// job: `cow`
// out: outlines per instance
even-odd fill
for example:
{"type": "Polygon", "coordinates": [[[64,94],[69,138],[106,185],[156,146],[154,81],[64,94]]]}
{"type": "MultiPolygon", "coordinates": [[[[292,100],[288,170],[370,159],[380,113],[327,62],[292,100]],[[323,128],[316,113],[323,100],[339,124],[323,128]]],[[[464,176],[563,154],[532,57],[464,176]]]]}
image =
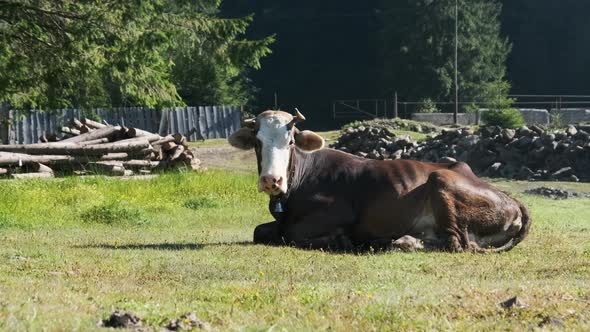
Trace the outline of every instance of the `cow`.
{"type": "Polygon", "coordinates": [[[329,250],[428,250],[486,252],[501,252],[510,250],[525,238],[530,229],[531,221],[527,208],[520,202],[478,178],[465,162],[432,163],[409,160],[372,160],[325,147],[324,139],[312,131],[298,129],[295,125],[306,118],[297,111],[295,116],[283,111],[268,110],[247,121],[243,127],[231,135],[228,140],[232,146],[245,150],[254,149],[258,166],[258,190],[270,195],[269,209],[274,221],[257,226],[254,232],[254,244],[289,245],[302,248],[329,250]]]}

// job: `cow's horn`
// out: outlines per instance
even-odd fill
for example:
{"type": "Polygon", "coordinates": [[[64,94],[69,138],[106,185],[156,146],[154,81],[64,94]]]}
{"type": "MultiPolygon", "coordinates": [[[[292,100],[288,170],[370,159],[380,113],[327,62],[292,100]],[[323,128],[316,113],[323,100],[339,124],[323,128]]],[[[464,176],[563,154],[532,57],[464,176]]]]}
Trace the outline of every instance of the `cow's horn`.
{"type": "Polygon", "coordinates": [[[306,118],[301,114],[297,108],[295,108],[296,115],[295,116],[293,119],[293,120],[295,123],[304,121],[306,118]]]}
{"type": "Polygon", "coordinates": [[[246,119],[244,120],[244,124],[247,128],[248,127],[254,128],[256,125],[256,118],[251,118],[253,119],[246,119]]]}

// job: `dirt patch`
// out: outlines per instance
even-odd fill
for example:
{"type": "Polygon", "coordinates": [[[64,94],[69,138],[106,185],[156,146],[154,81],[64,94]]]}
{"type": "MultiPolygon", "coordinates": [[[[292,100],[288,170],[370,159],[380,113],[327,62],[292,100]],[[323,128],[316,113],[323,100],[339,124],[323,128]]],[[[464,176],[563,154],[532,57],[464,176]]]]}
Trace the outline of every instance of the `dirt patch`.
{"type": "Polygon", "coordinates": [[[256,158],[253,150],[244,151],[232,147],[225,143],[223,146],[196,148],[191,149],[195,156],[201,160],[201,166],[205,168],[230,170],[234,171],[251,172],[256,171],[256,158]]]}

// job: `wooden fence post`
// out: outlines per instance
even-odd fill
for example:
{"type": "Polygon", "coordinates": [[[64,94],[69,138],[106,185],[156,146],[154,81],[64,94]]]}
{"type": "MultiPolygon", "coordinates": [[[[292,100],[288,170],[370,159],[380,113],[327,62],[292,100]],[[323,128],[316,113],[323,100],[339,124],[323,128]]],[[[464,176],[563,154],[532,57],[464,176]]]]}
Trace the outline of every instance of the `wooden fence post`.
{"type": "Polygon", "coordinates": [[[8,105],[4,103],[0,103],[0,142],[3,144],[10,144],[9,139],[9,135],[11,124],[10,114],[8,105]]]}

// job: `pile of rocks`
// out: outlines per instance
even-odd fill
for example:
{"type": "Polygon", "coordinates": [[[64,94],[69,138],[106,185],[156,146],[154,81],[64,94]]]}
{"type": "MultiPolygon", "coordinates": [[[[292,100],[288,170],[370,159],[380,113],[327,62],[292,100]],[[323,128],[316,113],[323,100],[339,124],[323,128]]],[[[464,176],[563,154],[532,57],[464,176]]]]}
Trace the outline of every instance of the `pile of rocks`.
{"type": "Polygon", "coordinates": [[[590,126],[569,126],[566,130],[553,131],[534,125],[517,129],[503,129],[499,127],[485,127],[475,131],[465,128],[444,131],[435,137],[428,137],[425,141],[418,144],[405,137],[398,137],[393,133],[382,129],[362,126],[348,128],[334,146],[335,148],[365,157],[376,159],[412,159],[436,162],[464,161],[468,163],[476,173],[486,176],[531,180],[590,181],[590,126]]]}
{"type": "Polygon", "coordinates": [[[374,128],[396,130],[400,130],[409,131],[428,134],[429,133],[436,133],[441,131],[441,127],[439,127],[429,123],[420,122],[409,120],[395,118],[393,119],[379,119],[363,121],[359,121],[348,124],[343,128],[357,128],[361,126],[374,128]]]}
{"type": "Polygon", "coordinates": [[[583,197],[590,197],[590,194],[581,194],[574,191],[550,187],[539,187],[537,188],[529,189],[525,191],[526,194],[537,195],[542,196],[553,199],[563,199],[583,197]]]}
{"type": "Polygon", "coordinates": [[[343,133],[336,143],[331,147],[366,158],[377,159],[407,159],[411,157],[410,152],[414,150],[419,144],[411,140],[409,136],[405,135],[397,135],[387,128],[369,127],[361,125],[357,127],[349,127],[343,130],[343,133]]]}

